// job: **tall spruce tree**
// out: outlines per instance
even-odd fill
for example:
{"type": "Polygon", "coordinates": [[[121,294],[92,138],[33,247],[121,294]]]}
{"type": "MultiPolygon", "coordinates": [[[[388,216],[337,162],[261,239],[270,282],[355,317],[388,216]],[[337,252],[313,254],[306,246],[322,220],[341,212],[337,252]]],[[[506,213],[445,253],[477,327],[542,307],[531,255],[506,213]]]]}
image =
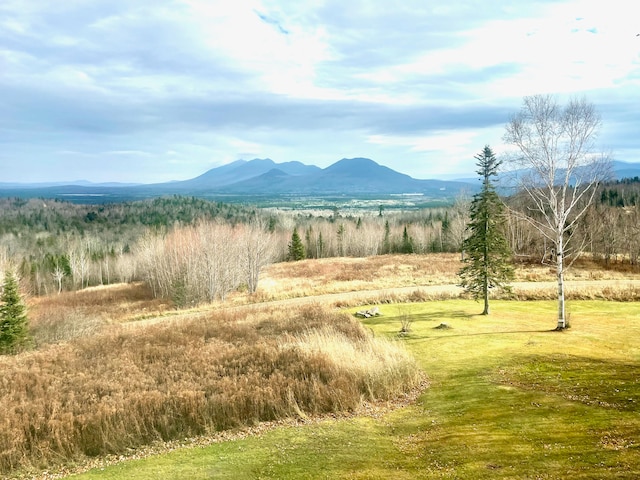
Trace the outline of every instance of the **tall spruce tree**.
{"type": "Polygon", "coordinates": [[[17,280],[12,271],[8,270],[5,274],[0,297],[0,354],[7,354],[14,353],[23,347],[27,346],[30,342],[30,337],[28,329],[28,321],[25,307],[20,294],[17,280]]]}
{"type": "Polygon", "coordinates": [[[402,241],[401,249],[401,253],[409,254],[414,253],[413,241],[411,237],[409,236],[406,225],[404,227],[402,241]]]}
{"type": "Polygon", "coordinates": [[[296,261],[301,260],[305,258],[305,248],[300,237],[298,233],[297,228],[294,228],[291,239],[291,241],[288,246],[288,252],[289,260],[296,261]]]}
{"type": "Polygon", "coordinates": [[[464,261],[465,265],[459,273],[461,280],[460,285],[477,300],[484,299],[484,306],[483,315],[489,315],[489,290],[496,287],[509,290],[508,283],[512,280],[514,275],[510,250],[502,229],[505,220],[504,213],[504,207],[491,181],[491,177],[497,175],[497,170],[501,163],[487,144],[482,152],[474,157],[477,161],[478,171],[483,183],[481,191],[474,196],[470,208],[470,221],[467,226],[468,235],[463,244],[463,249],[466,254],[464,261]]]}

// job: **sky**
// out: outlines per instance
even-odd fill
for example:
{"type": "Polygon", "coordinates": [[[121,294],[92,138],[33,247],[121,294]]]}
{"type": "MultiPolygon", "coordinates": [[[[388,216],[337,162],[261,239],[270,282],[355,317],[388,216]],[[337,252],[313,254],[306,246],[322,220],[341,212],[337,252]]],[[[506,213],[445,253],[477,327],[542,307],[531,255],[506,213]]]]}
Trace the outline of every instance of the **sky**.
{"type": "Polygon", "coordinates": [[[617,160],[640,162],[640,21],[636,0],[448,0],[303,0],[2,0],[0,7],[0,182],[35,182],[79,180],[148,183],[187,179],[239,159],[270,158],[277,162],[299,161],[325,168],[343,158],[365,157],[418,179],[475,176],[475,156],[487,144],[500,154],[505,124],[521,108],[523,96],[549,93],[563,103],[573,96],[586,96],[603,118],[597,146],[617,160]]]}

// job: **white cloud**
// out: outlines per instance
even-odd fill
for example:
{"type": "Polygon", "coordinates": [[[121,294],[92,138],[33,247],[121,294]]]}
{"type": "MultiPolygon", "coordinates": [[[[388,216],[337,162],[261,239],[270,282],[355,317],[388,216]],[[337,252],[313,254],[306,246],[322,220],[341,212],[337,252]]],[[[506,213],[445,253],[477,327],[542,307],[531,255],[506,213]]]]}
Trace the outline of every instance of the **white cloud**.
{"type": "Polygon", "coordinates": [[[273,8],[270,4],[257,0],[244,0],[235,2],[198,0],[184,0],[190,9],[190,19],[199,31],[203,42],[209,50],[229,63],[256,77],[251,87],[289,96],[310,97],[324,96],[319,88],[315,85],[316,65],[332,57],[325,39],[326,35],[321,26],[312,28],[299,24],[295,15],[287,15],[283,8],[273,8]]]}
{"type": "Polygon", "coordinates": [[[464,0],[443,3],[406,0],[392,7],[376,0],[312,0],[301,2],[290,0],[105,0],[53,2],[45,0],[5,0],[0,5],[0,159],[3,175],[65,176],[71,164],[91,180],[108,180],[108,167],[125,165],[132,181],[184,178],[241,157],[270,157],[277,161],[300,160],[326,166],[343,157],[366,156],[416,177],[449,170],[474,172],[474,156],[487,142],[497,152],[508,113],[519,108],[522,96],[536,93],[585,94],[604,114],[603,144],[628,160],[640,160],[636,104],[640,103],[640,38],[634,1],[628,0],[533,0],[529,2],[477,2],[464,0]],[[152,170],[143,170],[154,158],[152,170]]]}

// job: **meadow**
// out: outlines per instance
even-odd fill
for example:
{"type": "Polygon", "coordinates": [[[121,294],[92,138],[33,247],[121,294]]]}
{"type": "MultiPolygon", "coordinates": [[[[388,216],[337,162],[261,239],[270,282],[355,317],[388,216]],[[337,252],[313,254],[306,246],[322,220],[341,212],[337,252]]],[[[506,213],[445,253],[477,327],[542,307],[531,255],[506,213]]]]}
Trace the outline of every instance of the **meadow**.
{"type": "MultiPolygon", "coordinates": [[[[456,255],[412,256],[319,260],[271,265],[265,272],[263,285],[254,298],[232,297],[225,308],[218,304],[182,313],[151,298],[141,285],[112,287],[31,300],[35,329],[40,328],[39,350],[3,361],[3,392],[12,391],[18,406],[8,416],[7,397],[3,398],[3,468],[17,477],[52,478],[97,467],[74,478],[633,478],[640,476],[639,444],[640,356],[638,315],[637,290],[623,285],[637,274],[597,268],[588,262],[574,269],[571,279],[613,280],[612,285],[569,302],[572,329],[555,333],[555,302],[547,300],[493,300],[491,317],[479,317],[480,304],[459,298],[408,303],[375,302],[383,315],[359,321],[352,314],[374,303],[340,309],[312,304],[250,305],[261,300],[280,300],[338,292],[445,284],[455,281],[456,255]],[[76,330],[67,324],[68,314],[54,319],[55,302],[75,319],[76,330]],[[70,405],[80,410],[59,418],[53,414],[70,405]],[[410,331],[400,335],[401,324],[410,317],[410,331]],[[162,321],[146,326],[141,320],[151,317],[162,321]],[[11,415],[23,415],[11,430],[11,415]],[[72,443],[80,430],[85,436],[72,443]],[[46,396],[54,400],[38,404],[46,396]],[[14,440],[24,438],[22,448],[14,440]]],[[[543,282],[553,276],[548,267],[524,264],[518,267],[518,280],[543,282]]]]}

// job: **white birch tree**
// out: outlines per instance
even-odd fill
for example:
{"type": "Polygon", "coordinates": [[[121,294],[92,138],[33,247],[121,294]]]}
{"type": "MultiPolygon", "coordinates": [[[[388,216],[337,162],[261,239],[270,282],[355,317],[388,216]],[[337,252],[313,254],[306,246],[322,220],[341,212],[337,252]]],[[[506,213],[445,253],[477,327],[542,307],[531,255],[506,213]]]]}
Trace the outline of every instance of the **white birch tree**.
{"type": "Polygon", "coordinates": [[[554,260],[557,277],[558,293],[558,313],[557,330],[567,328],[565,305],[564,272],[569,265],[564,260],[570,255],[575,259],[581,249],[581,245],[573,245],[571,241],[576,230],[576,223],[584,215],[592,201],[598,185],[608,174],[610,162],[606,156],[595,151],[595,142],[601,121],[593,105],[584,99],[572,99],[564,106],[560,105],[554,97],[549,95],[525,96],[521,110],[507,123],[504,141],[516,147],[516,154],[507,160],[512,166],[524,169],[519,182],[520,189],[525,192],[530,201],[515,212],[530,223],[554,245],[554,260]]]}

